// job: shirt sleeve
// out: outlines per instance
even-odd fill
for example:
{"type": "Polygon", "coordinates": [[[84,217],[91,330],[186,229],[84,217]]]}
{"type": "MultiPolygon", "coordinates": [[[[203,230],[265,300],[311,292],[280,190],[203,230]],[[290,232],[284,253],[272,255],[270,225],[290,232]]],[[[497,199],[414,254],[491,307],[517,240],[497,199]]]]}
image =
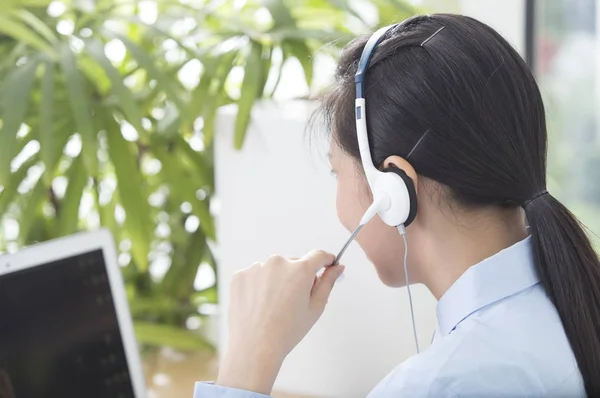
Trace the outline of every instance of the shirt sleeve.
{"type": "Polygon", "coordinates": [[[214,383],[209,383],[197,382],[195,385],[193,398],[270,398],[269,396],[262,394],[249,391],[242,390],[214,385],[214,383]]]}

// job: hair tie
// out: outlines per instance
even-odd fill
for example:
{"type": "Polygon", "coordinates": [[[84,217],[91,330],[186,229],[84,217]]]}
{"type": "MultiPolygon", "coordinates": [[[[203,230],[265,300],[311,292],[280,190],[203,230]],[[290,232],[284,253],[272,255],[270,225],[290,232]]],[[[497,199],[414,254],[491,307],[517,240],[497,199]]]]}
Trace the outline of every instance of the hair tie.
{"type": "Polygon", "coordinates": [[[548,192],[547,190],[543,190],[534,195],[533,197],[523,203],[523,208],[526,208],[530,203],[534,201],[540,197],[545,195],[549,193],[548,192]]]}

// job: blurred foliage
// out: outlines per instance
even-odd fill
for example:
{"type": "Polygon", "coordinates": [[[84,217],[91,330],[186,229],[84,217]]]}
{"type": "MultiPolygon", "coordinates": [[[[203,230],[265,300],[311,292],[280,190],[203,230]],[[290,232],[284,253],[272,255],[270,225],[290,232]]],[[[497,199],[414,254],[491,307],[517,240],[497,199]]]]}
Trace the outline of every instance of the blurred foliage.
{"type": "Polygon", "coordinates": [[[2,220],[0,246],[9,252],[29,244],[101,226],[111,229],[119,248],[119,256],[138,339],[149,346],[168,345],[185,350],[210,347],[202,336],[201,322],[216,302],[216,285],[209,278],[194,284],[199,267],[209,277],[216,269],[210,243],[215,241],[215,227],[210,205],[214,190],[212,151],[216,109],[226,104],[238,104],[234,146],[241,148],[255,100],[271,97],[276,90],[285,63],[294,59],[301,64],[309,88],[314,73],[312,61],[317,51],[336,57],[341,47],[353,36],[406,17],[414,12],[400,0],[378,0],[358,2],[347,0],[234,0],[145,0],[3,0],[0,12],[0,216],[2,220]]]}

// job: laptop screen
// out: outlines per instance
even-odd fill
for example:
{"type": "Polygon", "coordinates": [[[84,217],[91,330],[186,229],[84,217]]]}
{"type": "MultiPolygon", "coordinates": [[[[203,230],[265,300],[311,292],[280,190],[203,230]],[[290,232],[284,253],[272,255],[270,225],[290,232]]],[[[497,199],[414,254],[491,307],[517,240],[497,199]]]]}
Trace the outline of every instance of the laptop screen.
{"type": "Polygon", "coordinates": [[[0,276],[0,398],[82,398],[134,398],[133,391],[102,252],[100,250],[6,274],[0,276]]]}

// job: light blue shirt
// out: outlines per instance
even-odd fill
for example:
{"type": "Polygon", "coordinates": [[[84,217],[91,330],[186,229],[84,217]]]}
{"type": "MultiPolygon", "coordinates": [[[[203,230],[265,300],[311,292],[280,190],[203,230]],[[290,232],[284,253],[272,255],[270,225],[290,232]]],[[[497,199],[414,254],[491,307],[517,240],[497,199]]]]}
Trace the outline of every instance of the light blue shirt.
{"type": "MultiPolygon", "coordinates": [[[[373,389],[368,398],[409,397],[586,397],[582,379],[558,314],[540,282],[534,264],[530,237],[471,267],[451,286],[438,302],[436,312],[438,324],[433,343],[427,350],[410,358],[396,368],[373,389]]],[[[196,383],[194,398],[264,398],[264,395],[201,383],[196,383]]]]}

